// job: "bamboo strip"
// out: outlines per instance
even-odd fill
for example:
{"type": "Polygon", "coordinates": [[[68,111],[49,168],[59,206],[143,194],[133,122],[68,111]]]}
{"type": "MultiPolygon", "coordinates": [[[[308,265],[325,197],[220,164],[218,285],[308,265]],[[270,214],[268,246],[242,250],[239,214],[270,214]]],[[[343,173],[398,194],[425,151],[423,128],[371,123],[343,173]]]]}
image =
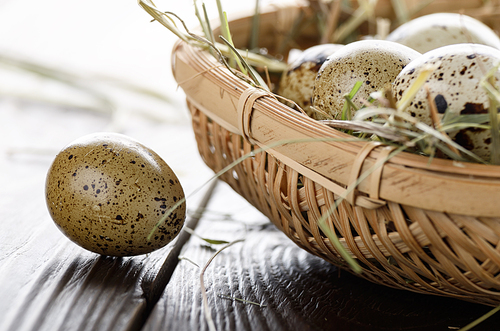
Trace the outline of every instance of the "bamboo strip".
{"type": "MultiPolygon", "coordinates": [[[[451,161],[427,158],[407,153],[397,154],[363,181],[353,192],[347,188],[379,160],[386,158],[390,150],[357,140],[292,110],[269,95],[246,84],[219,65],[208,54],[178,42],[173,53],[173,73],[186,94],[200,155],[214,171],[219,171],[235,160],[259,147],[275,146],[246,160],[221,177],[235,190],[266,215],[284,233],[300,247],[342,268],[349,270],[333,245],[317,225],[325,214],[327,226],[335,232],[347,253],[358,260],[363,270],[361,277],[388,286],[418,292],[438,295],[490,305],[500,305],[500,208],[496,207],[500,194],[500,167],[474,164],[458,164],[451,161]],[[316,142],[276,145],[280,141],[319,138],[316,142]]],[[[262,13],[262,32],[272,41],[272,21],[282,20],[281,30],[294,19],[283,20],[283,13],[304,14],[295,8],[278,13],[262,13]]],[[[232,23],[239,29],[248,29],[249,19],[243,18],[232,23]]],[[[442,4],[447,1],[435,0],[442,4]]]]}

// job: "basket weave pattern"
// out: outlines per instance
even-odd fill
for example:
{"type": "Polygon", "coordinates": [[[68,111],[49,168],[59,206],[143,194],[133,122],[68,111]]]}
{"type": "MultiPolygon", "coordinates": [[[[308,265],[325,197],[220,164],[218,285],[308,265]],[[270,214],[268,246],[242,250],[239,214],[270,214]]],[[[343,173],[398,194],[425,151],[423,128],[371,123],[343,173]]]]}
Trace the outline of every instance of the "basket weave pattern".
{"type": "MultiPolygon", "coordinates": [[[[258,152],[259,148],[288,137],[302,139],[310,126],[312,132],[321,132],[316,136],[347,137],[310,119],[303,119],[292,110],[264,93],[258,93],[245,83],[238,81],[206,54],[183,43],[178,43],[173,54],[173,69],[175,77],[186,93],[194,131],[200,154],[210,168],[218,172],[249,153],[257,151],[220,177],[269,218],[275,225],[300,247],[346,270],[350,270],[318,225],[318,221],[325,215],[327,224],[338,236],[342,245],[359,263],[364,271],[359,275],[373,282],[400,289],[451,297],[492,306],[500,305],[500,211],[495,202],[500,193],[500,167],[473,165],[464,168],[455,166],[449,161],[437,161],[430,164],[426,158],[409,155],[398,156],[379,167],[353,191],[346,189],[365,171],[387,156],[393,150],[376,144],[355,142],[339,143],[326,142],[306,144],[306,148],[286,144],[258,152]],[[401,184],[400,173],[406,173],[415,180],[410,184],[401,184]],[[471,192],[478,198],[468,206],[463,196],[471,192]],[[450,199],[442,198],[447,190],[452,190],[450,199]],[[293,129],[286,134],[280,123],[293,129]],[[335,201],[342,196],[342,202],[334,209],[335,201]],[[322,154],[332,153],[332,157],[318,158],[322,154]],[[342,160],[350,155],[348,162],[342,160]]],[[[237,36],[239,26],[248,27],[249,19],[232,22],[231,30],[237,36]]],[[[262,16],[262,22],[276,22],[275,12],[262,16]]]]}
{"type": "MultiPolygon", "coordinates": [[[[446,296],[492,305],[500,304],[500,282],[495,278],[500,270],[500,224],[498,219],[469,217],[429,211],[389,202],[386,206],[370,210],[343,201],[328,219],[329,226],[335,228],[347,249],[356,257],[363,267],[362,277],[374,282],[397,288],[446,296]]],[[[264,214],[282,231],[302,248],[336,265],[343,266],[349,270],[329,241],[318,228],[317,222],[322,215],[331,209],[338,196],[289,167],[265,152],[261,152],[237,165],[220,177],[264,214]]],[[[200,154],[209,167],[217,172],[256,148],[241,137],[231,133],[210,119],[192,104],[188,103],[192,116],[193,126],[200,154]]]]}

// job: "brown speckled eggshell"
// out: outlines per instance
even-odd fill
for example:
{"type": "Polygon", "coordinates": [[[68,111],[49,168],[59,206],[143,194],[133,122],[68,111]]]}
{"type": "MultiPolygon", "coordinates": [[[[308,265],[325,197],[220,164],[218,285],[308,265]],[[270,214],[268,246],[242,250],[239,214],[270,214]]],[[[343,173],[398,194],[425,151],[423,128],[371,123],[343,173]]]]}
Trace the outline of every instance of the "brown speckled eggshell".
{"type": "Polygon", "coordinates": [[[310,116],[315,118],[315,114],[310,108],[314,83],[319,70],[321,66],[328,57],[336,51],[342,48],[345,45],[337,44],[321,44],[309,48],[303,51],[300,56],[288,65],[288,69],[282,75],[279,86],[278,94],[288,99],[293,101],[300,107],[310,116]]]}
{"type": "MultiPolygon", "coordinates": [[[[480,82],[487,72],[500,63],[500,50],[488,46],[477,44],[455,44],[441,47],[426,53],[406,66],[396,78],[393,84],[393,92],[395,100],[400,101],[405,93],[416,80],[422,68],[431,65],[439,65],[425,82],[441,116],[447,111],[456,115],[479,114],[487,114],[489,107],[489,97],[485,90],[480,86],[480,82]]],[[[456,142],[477,155],[487,161],[490,157],[491,140],[490,129],[469,128],[456,132],[448,133],[456,142]]],[[[404,111],[424,123],[431,125],[431,121],[426,89],[421,88],[409,105],[404,111]]],[[[494,76],[496,85],[500,80],[500,72],[497,70],[494,76]]]]}
{"type": "Polygon", "coordinates": [[[345,102],[344,95],[350,93],[357,81],[363,81],[362,86],[353,99],[354,103],[360,105],[360,98],[367,99],[371,93],[382,89],[385,85],[390,84],[404,67],[413,59],[418,58],[421,54],[406,46],[393,42],[378,40],[364,40],[348,44],[331,55],[322,65],[315,81],[313,92],[313,106],[329,114],[335,119],[339,119],[345,102]]]}
{"type": "Polygon", "coordinates": [[[108,133],[99,133],[82,137],[65,147],[56,157],[48,172],[46,183],[46,201],[50,214],[58,228],[71,240],[86,249],[103,255],[118,256],[128,256],[149,253],[164,246],[174,239],[183,226],[185,217],[185,202],[176,208],[159,227],[149,242],[147,237],[156,224],[167,212],[170,208],[184,197],[184,193],[177,177],[168,165],[153,151],[132,139],[120,134],[108,133]]]}

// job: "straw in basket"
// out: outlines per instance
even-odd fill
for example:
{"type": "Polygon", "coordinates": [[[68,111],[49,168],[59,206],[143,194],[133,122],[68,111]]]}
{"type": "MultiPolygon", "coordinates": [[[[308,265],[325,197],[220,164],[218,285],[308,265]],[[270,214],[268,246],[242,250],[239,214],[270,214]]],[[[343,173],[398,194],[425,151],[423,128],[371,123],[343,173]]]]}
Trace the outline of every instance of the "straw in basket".
{"type": "MultiPolygon", "coordinates": [[[[360,276],[379,284],[417,292],[445,296],[495,306],[500,303],[500,167],[435,159],[429,162],[429,158],[409,153],[401,153],[382,163],[393,149],[381,144],[357,140],[293,110],[268,93],[253,87],[233,75],[207,52],[178,41],[173,51],[172,66],[175,78],[186,94],[199,151],[207,165],[217,172],[243,156],[262,147],[267,149],[246,159],[221,178],[263,213],[296,244],[315,255],[350,271],[344,260],[318,225],[318,221],[327,213],[326,225],[338,236],[343,247],[363,268],[360,276]],[[377,163],[381,165],[353,190],[347,189],[377,163]],[[337,208],[332,208],[339,197],[345,197],[337,208]],[[284,144],[278,144],[285,141],[309,141],[284,144]]],[[[310,11],[300,6],[290,6],[262,12],[260,19],[261,44],[271,50],[280,43],[299,15],[307,15],[310,11]]],[[[481,7],[481,1],[435,1],[426,11],[457,11],[465,7],[466,13],[492,23],[499,8],[495,2],[490,2],[490,8],[481,7]]],[[[235,44],[244,47],[248,40],[252,17],[245,17],[229,22],[235,44]]],[[[305,30],[298,42],[307,48],[317,37],[314,31],[305,30]]],[[[381,16],[394,17],[389,1],[382,1],[378,9],[381,16]]]]}

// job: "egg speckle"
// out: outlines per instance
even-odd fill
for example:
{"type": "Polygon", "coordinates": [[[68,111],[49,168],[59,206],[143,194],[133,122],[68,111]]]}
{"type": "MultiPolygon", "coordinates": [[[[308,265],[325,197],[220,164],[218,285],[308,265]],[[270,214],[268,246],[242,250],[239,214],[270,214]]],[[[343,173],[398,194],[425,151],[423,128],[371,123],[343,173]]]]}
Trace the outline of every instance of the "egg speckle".
{"type": "Polygon", "coordinates": [[[397,42],[412,48],[422,53],[426,52],[439,47],[453,44],[466,43],[474,43],[486,45],[500,49],[500,39],[493,30],[483,23],[469,16],[455,13],[435,13],[413,19],[397,28],[387,36],[386,40],[397,42]]]}
{"type": "Polygon", "coordinates": [[[309,48],[304,51],[293,61],[289,65],[287,71],[284,72],[281,78],[278,91],[278,94],[288,99],[293,101],[307,113],[310,117],[315,117],[315,113],[310,109],[313,87],[316,76],[321,66],[330,55],[344,46],[340,44],[321,44],[309,48]]]}
{"type": "MultiPolygon", "coordinates": [[[[500,50],[487,46],[476,44],[456,44],[442,47],[428,52],[407,65],[395,79],[393,85],[393,93],[396,100],[401,100],[404,94],[415,81],[424,67],[431,65],[438,65],[426,82],[431,98],[435,102],[440,118],[447,110],[454,115],[481,114],[487,114],[489,107],[489,99],[485,90],[480,86],[480,82],[487,72],[500,62],[500,50]]],[[[490,156],[490,147],[491,141],[489,130],[471,128],[449,133],[451,137],[458,143],[487,161],[490,156]]],[[[427,125],[432,125],[427,97],[427,90],[422,88],[417,93],[407,108],[403,110],[427,125]]],[[[500,74],[498,70],[494,76],[497,83],[500,79],[500,74]]]]}
{"type": "Polygon", "coordinates": [[[185,202],[168,214],[169,209],[184,198],[184,192],[178,179],[172,170],[155,152],[134,140],[123,135],[112,133],[99,133],[82,137],[69,144],[57,155],[48,172],[46,180],[46,201],[50,214],[56,225],[69,239],[86,249],[103,255],[118,256],[126,256],[144,254],[163,247],[176,237],[184,224],[185,214],[185,202]],[[155,231],[150,241],[146,238],[163,217],[167,218],[155,231]]]}
{"type": "Polygon", "coordinates": [[[349,93],[358,81],[363,82],[362,86],[352,101],[358,104],[361,98],[367,100],[370,94],[383,88],[386,84],[390,84],[403,68],[411,61],[420,56],[420,53],[400,44],[392,42],[379,40],[365,40],[351,43],[332,54],[322,65],[316,78],[313,90],[313,106],[331,115],[331,117],[339,119],[345,101],[344,95],[349,93]]]}

